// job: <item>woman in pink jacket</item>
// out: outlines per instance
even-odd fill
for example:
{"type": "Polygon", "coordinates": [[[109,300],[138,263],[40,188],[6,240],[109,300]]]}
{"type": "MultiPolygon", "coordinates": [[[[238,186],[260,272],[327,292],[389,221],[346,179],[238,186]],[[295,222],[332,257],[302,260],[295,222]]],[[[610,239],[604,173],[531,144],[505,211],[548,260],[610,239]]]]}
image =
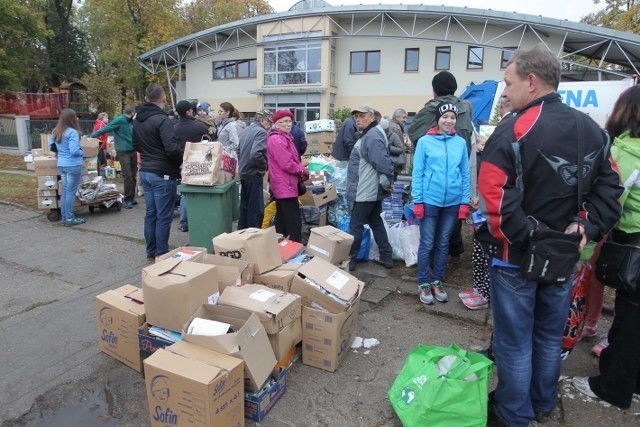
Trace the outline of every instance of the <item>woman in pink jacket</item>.
{"type": "Polygon", "coordinates": [[[276,202],[276,214],[275,221],[276,231],[296,242],[301,242],[302,227],[298,201],[298,183],[307,180],[309,176],[308,172],[300,161],[300,156],[294,144],[291,132],[293,121],[293,114],[287,110],[277,110],[273,116],[273,126],[268,136],[267,143],[267,155],[270,185],[271,191],[276,202]]]}

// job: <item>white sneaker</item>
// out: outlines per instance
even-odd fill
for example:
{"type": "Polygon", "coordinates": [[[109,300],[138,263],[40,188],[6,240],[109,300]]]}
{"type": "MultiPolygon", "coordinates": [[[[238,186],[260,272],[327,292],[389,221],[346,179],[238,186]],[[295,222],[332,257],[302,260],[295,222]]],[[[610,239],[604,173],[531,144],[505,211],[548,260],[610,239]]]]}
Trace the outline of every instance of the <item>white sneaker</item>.
{"type": "Polygon", "coordinates": [[[600,399],[591,389],[588,381],[588,377],[573,377],[571,381],[574,388],[583,394],[593,399],[600,399]]]}

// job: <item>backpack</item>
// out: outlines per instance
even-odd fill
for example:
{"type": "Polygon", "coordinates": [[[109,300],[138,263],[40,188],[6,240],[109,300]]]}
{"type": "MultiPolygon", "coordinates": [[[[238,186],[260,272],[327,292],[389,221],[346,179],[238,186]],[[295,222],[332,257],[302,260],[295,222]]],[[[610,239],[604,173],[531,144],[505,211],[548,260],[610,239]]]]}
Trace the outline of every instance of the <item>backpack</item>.
{"type": "Polygon", "coordinates": [[[419,139],[427,133],[429,129],[435,125],[435,115],[438,104],[443,101],[450,102],[456,106],[458,110],[458,114],[455,129],[457,134],[466,140],[468,153],[471,153],[471,140],[473,133],[473,128],[471,105],[467,100],[462,100],[452,95],[446,96],[431,100],[416,114],[410,126],[408,133],[411,140],[415,146],[419,139]]]}

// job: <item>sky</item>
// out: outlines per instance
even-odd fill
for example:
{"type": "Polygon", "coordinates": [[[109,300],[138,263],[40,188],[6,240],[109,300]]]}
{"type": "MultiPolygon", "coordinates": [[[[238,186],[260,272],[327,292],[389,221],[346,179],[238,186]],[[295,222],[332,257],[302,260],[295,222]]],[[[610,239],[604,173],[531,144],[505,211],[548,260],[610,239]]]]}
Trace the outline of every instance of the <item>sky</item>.
{"type": "MultiPolygon", "coordinates": [[[[475,8],[484,8],[499,11],[515,12],[573,21],[578,22],[582,16],[600,10],[604,5],[595,5],[592,0],[516,0],[442,0],[438,1],[418,0],[325,0],[332,6],[367,4],[371,5],[384,4],[408,4],[440,5],[475,8]]],[[[299,0],[266,0],[278,12],[286,11],[292,6],[299,0]]]]}

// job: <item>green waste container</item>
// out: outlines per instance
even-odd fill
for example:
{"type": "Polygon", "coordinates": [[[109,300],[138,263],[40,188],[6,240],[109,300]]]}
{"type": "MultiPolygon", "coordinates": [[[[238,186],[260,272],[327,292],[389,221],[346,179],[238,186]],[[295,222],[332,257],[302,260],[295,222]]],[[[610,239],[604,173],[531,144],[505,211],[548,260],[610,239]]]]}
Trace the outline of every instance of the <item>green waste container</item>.
{"type": "Polygon", "coordinates": [[[224,232],[231,232],[232,228],[234,204],[234,195],[237,195],[237,185],[235,180],[228,183],[214,186],[178,185],[178,191],[186,197],[189,232],[189,242],[191,246],[207,247],[209,253],[213,253],[212,238],[224,232]]]}

